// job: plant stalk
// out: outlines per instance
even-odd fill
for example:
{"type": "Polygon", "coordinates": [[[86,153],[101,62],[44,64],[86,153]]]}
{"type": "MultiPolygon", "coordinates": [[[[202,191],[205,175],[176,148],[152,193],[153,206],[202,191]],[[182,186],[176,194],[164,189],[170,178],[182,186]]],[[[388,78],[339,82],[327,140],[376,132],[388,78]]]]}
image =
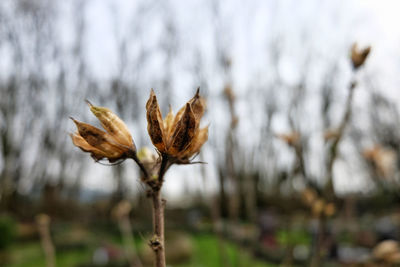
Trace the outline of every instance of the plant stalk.
{"type": "Polygon", "coordinates": [[[164,201],[161,197],[161,190],[153,190],[152,194],[153,214],[153,229],[154,233],[153,237],[150,241],[150,245],[154,252],[156,257],[155,260],[155,267],[166,267],[165,255],[164,234],[164,201]]]}

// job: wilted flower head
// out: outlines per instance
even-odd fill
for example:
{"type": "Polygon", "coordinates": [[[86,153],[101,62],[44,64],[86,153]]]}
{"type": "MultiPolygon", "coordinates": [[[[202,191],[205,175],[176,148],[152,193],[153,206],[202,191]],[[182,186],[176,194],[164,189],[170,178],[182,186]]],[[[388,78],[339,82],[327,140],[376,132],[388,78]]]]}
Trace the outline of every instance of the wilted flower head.
{"type": "Polygon", "coordinates": [[[390,177],[394,173],[394,169],[396,165],[397,157],[395,151],[382,147],[378,145],[376,145],[371,148],[365,149],[363,152],[363,157],[369,162],[373,165],[379,175],[386,178],[390,177]]]}
{"type": "Polygon", "coordinates": [[[301,196],[303,201],[306,205],[311,206],[313,203],[317,198],[317,194],[314,189],[309,188],[307,188],[302,191],[301,196]]]}
{"type": "Polygon", "coordinates": [[[293,146],[293,147],[297,145],[300,141],[300,134],[298,132],[294,131],[294,132],[286,134],[277,134],[276,137],[277,137],[288,144],[289,146],[293,146]]]}
{"type": "Polygon", "coordinates": [[[339,129],[329,129],[324,132],[324,138],[325,142],[327,142],[331,140],[335,140],[339,138],[340,134],[340,133],[339,129]]]}
{"type": "Polygon", "coordinates": [[[372,252],[372,255],[376,261],[377,260],[391,265],[384,265],[387,266],[397,266],[400,262],[400,246],[398,241],[392,240],[385,240],[376,245],[372,252]]]}
{"type": "Polygon", "coordinates": [[[77,132],[70,135],[74,145],[82,149],[83,151],[91,153],[91,156],[97,161],[105,158],[109,160],[109,162],[114,162],[131,156],[136,152],[136,148],[130,133],[125,123],[120,118],[107,108],[94,106],[88,101],[87,102],[91,111],[99,120],[105,131],[86,123],[81,122],[73,118],[71,118],[77,126],[77,132]]]}
{"type": "Polygon", "coordinates": [[[158,104],[156,96],[152,89],[151,93],[146,105],[148,126],[148,132],[152,142],[159,152],[167,155],[181,162],[186,162],[194,155],[198,153],[203,144],[208,140],[208,127],[200,128],[200,122],[205,110],[205,100],[199,94],[199,89],[196,93],[195,96],[191,99],[174,115],[171,108],[169,112],[163,120],[162,115],[158,104]]]}
{"type": "Polygon", "coordinates": [[[354,69],[357,69],[363,65],[370,52],[371,48],[370,46],[360,50],[358,48],[357,43],[355,43],[352,45],[351,52],[351,58],[352,64],[354,69]]]}

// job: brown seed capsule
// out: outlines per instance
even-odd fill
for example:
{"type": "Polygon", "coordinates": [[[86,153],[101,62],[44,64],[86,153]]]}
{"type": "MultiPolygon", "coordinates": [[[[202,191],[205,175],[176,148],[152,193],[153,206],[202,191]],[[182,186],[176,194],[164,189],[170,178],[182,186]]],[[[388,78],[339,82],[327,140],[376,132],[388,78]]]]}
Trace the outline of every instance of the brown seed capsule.
{"type": "Polygon", "coordinates": [[[297,132],[291,132],[293,133],[285,134],[280,134],[276,135],[278,138],[285,142],[290,146],[295,146],[299,143],[300,139],[300,134],[297,132]]]}
{"type": "Polygon", "coordinates": [[[72,140],[75,145],[83,150],[91,153],[92,157],[96,160],[107,158],[110,162],[114,162],[120,159],[124,159],[132,152],[131,148],[127,147],[116,142],[116,141],[111,135],[106,132],[99,129],[89,124],[81,122],[71,118],[73,120],[77,127],[78,132],[71,135],[72,140]]]}
{"type": "Polygon", "coordinates": [[[166,152],[166,145],[164,139],[164,127],[161,112],[155,94],[152,88],[149,100],[147,101],[146,108],[147,112],[148,130],[151,140],[155,147],[161,152],[166,152]]]}
{"type": "Polygon", "coordinates": [[[208,137],[208,127],[199,130],[200,121],[205,111],[205,100],[199,95],[199,88],[194,97],[187,102],[185,106],[181,108],[175,116],[174,115],[171,108],[166,117],[162,120],[161,114],[154,91],[152,90],[148,101],[146,105],[148,125],[148,132],[153,143],[159,151],[168,154],[170,157],[181,160],[181,162],[187,162],[190,157],[195,154],[198,153],[201,147],[206,141],[208,137]]]}
{"type": "Polygon", "coordinates": [[[325,216],[330,217],[334,215],[336,211],[336,207],[335,207],[334,203],[327,203],[324,208],[324,212],[325,216]]]}
{"type": "Polygon", "coordinates": [[[357,70],[360,67],[364,64],[370,52],[371,48],[370,46],[367,47],[361,50],[358,49],[357,44],[358,43],[354,43],[352,46],[351,51],[351,59],[353,67],[353,69],[357,70]]]}
{"type": "Polygon", "coordinates": [[[109,109],[104,107],[98,107],[93,105],[88,101],[86,100],[92,112],[99,120],[104,129],[116,140],[116,142],[131,149],[133,151],[137,151],[131,135],[125,123],[115,114],[109,109]]]}

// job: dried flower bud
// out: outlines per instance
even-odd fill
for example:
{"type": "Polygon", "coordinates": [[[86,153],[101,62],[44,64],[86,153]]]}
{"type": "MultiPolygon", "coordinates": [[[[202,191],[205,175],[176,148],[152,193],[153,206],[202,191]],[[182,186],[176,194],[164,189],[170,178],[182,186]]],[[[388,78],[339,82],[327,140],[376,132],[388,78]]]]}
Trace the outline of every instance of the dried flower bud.
{"type": "Polygon", "coordinates": [[[106,131],[97,128],[89,124],[81,122],[72,118],[77,127],[77,132],[73,134],[70,134],[73,144],[81,149],[85,152],[89,152],[96,161],[106,158],[111,162],[115,162],[122,159],[132,156],[132,154],[136,153],[136,148],[125,123],[117,116],[108,109],[94,106],[87,101],[91,110],[100,121],[106,131]]]}
{"type": "Polygon", "coordinates": [[[285,142],[290,146],[295,146],[299,143],[300,139],[300,134],[297,132],[291,132],[293,133],[285,134],[280,134],[276,135],[278,138],[285,142]]]}
{"type": "Polygon", "coordinates": [[[336,212],[336,208],[334,203],[327,203],[324,208],[324,213],[326,217],[330,217],[334,215],[336,212]]]}
{"type": "Polygon", "coordinates": [[[312,206],[312,211],[313,215],[317,217],[320,216],[324,209],[325,205],[325,201],[322,199],[318,199],[316,200],[315,200],[312,206]]]}
{"type": "Polygon", "coordinates": [[[128,147],[135,152],[136,149],[132,137],[125,123],[115,114],[109,109],[104,107],[99,107],[92,105],[88,100],[87,102],[92,112],[99,120],[104,129],[121,145],[128,147]]]}
{"type": "Polygon", "coordinates": [[[152,142],[160,153],[165,153],[174,158],[186,162],[190,157],[199,152],[200,149],[207,139],[208,135],[208,127],[199,129],[200,121],[205,111],[206,106],[205,101],[200,95],[198,89],[194,97],[187,102],[185,106],[181,108],[175,116],[174,115],[171,108],[166,117],[162,121],[162,116],[153,89],[151,92],[150,97],[146,105],[148,125],[148,131],[152,142]]]}
{"type": "Polygon", "coordinates": [[[329,129],[324,132],[324,138],[325,142],[327,142],[331,140],[335,140],[339,138],[340,133],[338,129],[329,129]]]}
{"type": "Polygon", "coordinates": [[[384,261],[388,263],[395,263],[395,259],[396,260],[398,260],[397,254],[400,252],[400,246],[398,241],[390,240],[385,240],[376,245],[372,252],[372,254],[375,259],[384,261]],[[396,255],[395,257],[392,255],[396,255]]]}
{"type": "Polygon", "coordinates": [[[395,167],[397,159],[397,156],[395,152],[391,149],[387,149],[382,147],[378,145],[375,145],[374,147],[367,149],[364,150],[363,153],[364,158],[372,164],[376,170],[379,175],[386,178],[391,177],[395,171],[395,167]]]}
{"type": "Polygon", "coordinates": [[[351,59],[353,67],[353,69],[357,70],[360,67],[364,64],[370,52],[371,48],[370,46],[367,47],[361,50],[358,49],[357,44],[358,43],[354,43],[352,46],[351,51],[351,59]]]}
{"type": "Polygon", "coordinates": [[[227,84],[224,89],[224,94],[227,99],[230,103],[233,103],[234,102],[236,98],[235,93],[234,93],[230,84],[227,84]]]}
{"type": "Polygon", "coordinates": [[[311,206],[316,199],[317,198],[317,194],[314,190],[310,188],[306,188],[301,194],[302,198],[303,201],[306,205],[311,206]]]}

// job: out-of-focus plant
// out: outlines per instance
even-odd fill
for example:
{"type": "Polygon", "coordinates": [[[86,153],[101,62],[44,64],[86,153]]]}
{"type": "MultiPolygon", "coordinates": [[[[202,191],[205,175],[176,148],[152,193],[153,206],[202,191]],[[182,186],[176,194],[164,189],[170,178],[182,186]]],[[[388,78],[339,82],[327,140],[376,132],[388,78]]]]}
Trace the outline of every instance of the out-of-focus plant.
{"type": "Polygon", "coordinates": [[[400,263],[400,246],[398,241],[392,240],[385,240],[376,245],[372,251],[371,260],[380,266],[398,266],[400,263]]]}
{"type": "Polygon", "coordinates": [[[141,267],[142,264],[137,254],[136,247],[135,247],[131,224],[129,218],[129,214],[132,208],[131,204],[126,200],[122,200],[113,208],[112,213],[113,216],[116,220],[120,229],[121,233],[126,257],[131,266],[141,267]]]}
{"type": "Polygon", "coordinates": [[[1,217],[0,215],[0,250],[1,250],[5,249],[11,245],[14,240],[16,235],[16,223],[12,217],[6,215],[2,215],[1,217]]]}
{"type": "Polygon", "coordinates": [[[339,146],[343,138],[345,130],[349,124],[351,118],[354,94],[355,89],[357,86],[356,74],[364,64],[371,50],[369,46],[360,50],[355,42],[350,49],[350,58],[353,69],[353,77],[349,85],[349,92],[346,101],[344,114],[338,127],[334,129],[327,129],[324,134],[324,138],[326,142],[327,146],[326,179],[326,184],[323,190],[323,197],[316,200],[313,205],[312,209],[318,220],[318,230],[316,242],[310,265],[313,266],[320,266],[323,248],[322,244],[324,243],[324,234],[326,231],[326,220],[330,218],[335,212],[335,204],[336,198],[333,181],[333,170],[334,164],[338,156],[339,146]]]}
{"type": "Polygon", "coordinates": [[[41,239],[42,246],[45,256],[46,262],[46,266],[49,267],[55,267],[55,249],[51,238],[50,229],[50,218],[48,215],[44,214],[40,214],[36,216],[36,221],[38,229],[39,234],[41,239]]]}
{"type": "Polygon", "coordinates": [[[105,131],[88,124],[72,119],[77,127],[77,132],[71,135],[73,143],[84,151],[89,152],[96,161],[107,160],[113,164],[117,164],[127,159],[133,159],[141,169],[141,180],[148,188],[148,195],[152,198],[153,210],[153,235],[149,242],[150,246],[155,254],[155,266],[160,267],[165,267],[164,220],[164,211],[165,201],[161,196],[161,191],[166,171],[174,164],[191,164],[193,159],[199,152],[201,147],[208,140],[208,127],[200,128],[200,121],[205,111],[205,100],[199,95],[199,88],[194,96],[174,115],[171,109],[163,120],[155,93],[152,89],[146,106],[149,136],[159,155],[153,155],[149,153],[137,153],[136,147],[127,126],[120,118],[107,108],[94,106],[87,100],[90,109],[99,120],[105,131]]]}

